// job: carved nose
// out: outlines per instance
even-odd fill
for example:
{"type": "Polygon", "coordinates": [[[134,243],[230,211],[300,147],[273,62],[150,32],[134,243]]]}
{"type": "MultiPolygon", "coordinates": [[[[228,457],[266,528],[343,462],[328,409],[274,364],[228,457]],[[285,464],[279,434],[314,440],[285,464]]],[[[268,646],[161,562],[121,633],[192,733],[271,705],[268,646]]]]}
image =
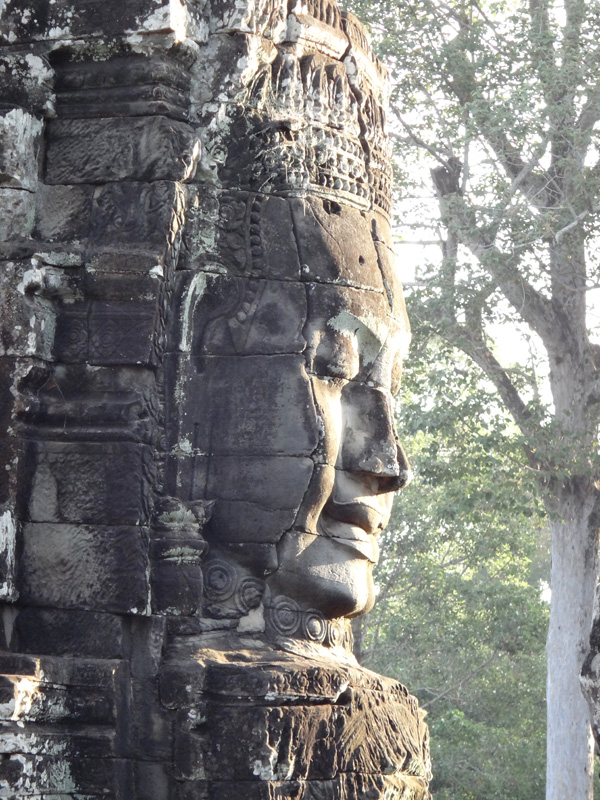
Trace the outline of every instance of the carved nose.
{"type": "Polygon", "coordinates": [[[382,477],[382,481],[386,484],[386,488],[381,487],[381,491],[396,491],[402,489],[412,480],[413,474],[408,460],[400,443],[396,441],[398,471],[396,475],[382,477]]]}
{"type": "Polygon", "coordinates": [[[407,485],[412,476],[408,460],[396,436],[391,397],[381,390],[358,384],[352,387],[344,403],[344,426],[341,465],[342,469],[376,478],[377,493],[392,492],[407,485]]]}

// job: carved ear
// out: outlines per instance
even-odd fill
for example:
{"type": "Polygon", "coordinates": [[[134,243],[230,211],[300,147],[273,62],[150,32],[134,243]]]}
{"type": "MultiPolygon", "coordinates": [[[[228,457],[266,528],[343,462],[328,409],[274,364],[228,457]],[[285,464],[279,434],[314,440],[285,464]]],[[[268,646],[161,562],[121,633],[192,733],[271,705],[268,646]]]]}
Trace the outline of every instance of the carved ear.
{"type": "Polygon", "coordinates": [[[235,342],[233,342],[226,322],[235,316],[243,306],[246,292],[246,280],[225,274],[199,272],[194,275],[181,294],[178,339],[179,351],[198,356],[208,351],[214,355],[224,352],[238,351],[235,342]]]}
{"type": "Polygon", "coordinates": [[[235,349],[238,354],[242,354],[245,350],[247,341],[252,327],[253,321],[265,288],[265,281],[250,280],[245,282],[245,291],[238,302],[234,315],[229,317],[228,321],[228,325],[235,349]]]}
{"type": "Polygon", "coordinates": [[[181,350],[196,356],[204,354],[216,355],[228,353],[244,354],[255,316],[265,290],[266,281],[222,275],[207,275],[202,273],[194,277],[182,301],[181,350]]]}
{"type": "Polygon", "coordinates": [[[177,323],[179,330],[174,338],[181,352],[199,355],[203,350],[207,329],[217,318],[225,318],[235,313],[240,303],[240,289],[238,280],[227,275],[204,272],[197,272],[181,291],[179,306],[180,311],[177,323]]]}

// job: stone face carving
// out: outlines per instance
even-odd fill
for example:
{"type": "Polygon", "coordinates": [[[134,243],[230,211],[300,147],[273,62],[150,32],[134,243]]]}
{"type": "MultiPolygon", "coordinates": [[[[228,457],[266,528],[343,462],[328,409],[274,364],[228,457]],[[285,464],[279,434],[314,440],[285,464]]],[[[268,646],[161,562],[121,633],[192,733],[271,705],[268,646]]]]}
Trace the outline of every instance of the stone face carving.
{"type": "Polygon", "coordinates": [[[2,233],[0,372],[0,594],[3,606],[0,796],[60,798],[355,800],[428,797],[428,734],[415,701],[400,684],[363,670],[352,654],[351,618],[374,604],[372,569],[378,558],[377,536],[388,520],[393,492],[407,483],[409,468],[395,433],[391,407],[408,341],[408,324],[393,259],[389,229],[390,165],[385,129],[386,73],[372,54],[360,23],[331,1],[303,4],[181,0],[89,0],[80,4],[11,0],[1,10],[0,41],[4,110],[0,113],[2,233]]]}
{"type": "Polygon", "coordinates": [[[372,567],[378,561],[377,535],[387,522],[394,490],[406,483],[408,466],[395,436],[390,394],[397,389],[408,332],[403,300],[376,216],[312,196],[292,199],[231,192],[221,200],[220,215],[228,224],[218,244],[219,263],[212,263],[199,282],[194,271],[183,289],[180,352],[169,356],[180,382],[172,407],[179,424],[171,426],[173,462],[172,492],[181,491],[190,499],[213,501],[212,515],[204,532],[213,556],[228,559],[273,596],[285,594],[329,617],[351,616],[369,610],[373,604],[372,567]]]}

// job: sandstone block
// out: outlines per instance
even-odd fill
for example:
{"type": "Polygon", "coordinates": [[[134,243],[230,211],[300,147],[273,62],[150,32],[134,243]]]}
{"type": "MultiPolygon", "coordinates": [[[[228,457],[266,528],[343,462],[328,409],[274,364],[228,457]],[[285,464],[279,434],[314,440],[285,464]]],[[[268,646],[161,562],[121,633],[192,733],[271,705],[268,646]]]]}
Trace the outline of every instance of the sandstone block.
{"type": "Polygon", "coordinates": [[[18,525],[13,509],[9,508],[0,509],[0,598],[3,600],[14,600],[17,596],[15,581],[16,557],[18,525]]]}
{"type": "Polygon", "coordinates": [[[145,34],[171,32],[180,40],[188,35],[201,41],[208,31],[200,13],[192,3],[183,3],[178,0],[155,0],[149,4],[146,0],[134,0],[125,5],[118,0],[93,0],[77,8],[68,0],[60,0],[49,6],[45,0],[32,0],[24,10],[20,0],[9,0],[3,15],[1,34],[4,43],[39,41],[71,40],[78,37],[101,36],[109,39],[125,34],[145,34]]]}
{"type": "Polygon", "coordinates": [[[179,120],[186,120],[189,113],[190,76],[185,64],[160,54],[148,55],[130,54],[126,57],[115,56],[105,61],[72,61],[58,65],[56,79],[56,96],[57,113],[60,118],[93,118],[161,116],[179,120]]]}
{"type": "Polygon", "coordinates": [[[280,540],[283,533],[291,528],[298,513],[297,507],[280,509],[266,508],[255,503],[240,500],[238,501],[219,501],[215,506],[211,522],[207,531],[207,538],[210,542],[217,543],[221,540],[227,543],[238,543],[264,545],[268,543],[275,544],[280,540]]]}
{"type": "Polygon", "coordinates": [[[46,655],[116,659],[125,656],[125,632],[122,618],[118,615],[77,610],[44,609],[40,608],[21,608],[18,613],[14,625],[13,639],[10,645],[16,652],[46,655]]]}
{"type": "Polygon", "coordinates": [[[142,364],[152,364],[155,358],[153,342],[157,303],[151,302],[78,302],[61,305],[57,318],[53,352],[57,360],[72,362],[88,362],[95,365],[142,364]]]}
{"type": "MultiPolygon", "coordinates": [[[[307,314],[305,285],[284,281],[231,279],[227,281],[221,280],[222,288],[214,293],[223,301],[221,305],[222,313],[229,307],[230,313],[223,313],[213,321],[209,322],[195,342],[195,352],[216,355],[232,355],[239,353],[258,355],[302,353],[306,346],[303,331],[307,314]]],[[[207,312],[206,304],[200,302],[194,313],[199,315],[207,312]]],[[[215,300],[212,295],[210,300],[211,306],[215,300]]]]}
{"type": "MultiPolygon", "coordinates": [[[[12,721],[0,721],[0,753],[21,753],[34,756],[62,756],[66,750],[76,758],[110,758],[116,755],[116,746],[114,730],[107,726],[96,727],[93,733],[87,733],[84,726],[76,726],[80,729],[65,731],[56,726],[42,724],[36,728],[32,725],[25,730],[22,724],[12,721]]],[[[63,794],[58,795],[45,793],[44,798],[49,797],[53,800],[71,800],[72,796],[63,794]]],[[[37,799],[40,795],[26,795],[37,799]]]]}
{"type": "Polygon", "coordinates": [[[114,689],[105,679],[109,676],[104,676],[103,686],[96,687],[67,686],[39,681],[33,686],[29,679],[21,680],[18,676],[14,678],[15,694],[15,707],[7,719],[17,719],[23,723],[50,724],[68,721],[107,725],[114,722],[116,713],[114,689]]]}
{"type": "Polygon", "coordinates": [[[161,704],[166,708],[174,709],[181,708],[196,707],[202,702],[202,695],[205,690],[205,670],[200,664],[183,661],[166,663],[161,670],[159,679],[161,704]]]}
{"type": "Polygon", "coordinates": [[[13,188],[0,188],[0,206],[3,210],[0,220],[0,240],[8,241],[22,239],[31,235],[35,218],[35,195],[31,192],[23,189],[13,188]]]}
{"type": "MultiPolygon", "coordinates": [[[[31,356],[47,360],[51,353],[55,322],[55,312],[53,307],[44,296],[54,291],[60,291],[62,271],[43,266],[36,258],[26,260],[12,261],[4,263],[0,272],[0,320],[2,333],[0,347],[0,355],[24,357],[31,356]]],[[[11,190],[22,194],[33,195],[16,190],[11,190]]]]}
{"type": "Polygon", "coordinates": [[[79,184],[75,185],[50,185],[40,184],[38,190],[36,220],[36,232],[39,237],[49,242],[62,242],[85,239],[88,234],[94,187],[90,185],[79,184]]]}
{"type": "Polygon", "coordinates": [[[278,40],[282,37],[285,30],[287,14],[287,7],[283,0],[260,0],[256,4],[248,5],[233,5],[225,0],[218,0],[211,4],[210,29],[211,33],[245,33],[258,34],[268,39],[278,40]]]}
{"type": "Polygon", "coordinates": [[[131,119],[87,119],[55,120],[48,123],[46,184],[94,184],[121,181],[187,180],[193,177],[200,150],[199,142],[193,130],[183,123],[159,116],[131,119]]]}
{"type": "Polygon", "coordinates": [[[24,461],[31,473],[31,488],[21,510],[24,518],[33,522],[54,522],[111,525],[117,524],[132,525],[144,524],[145,519],[146,495],[149,491],[145,471],[149,454],[144,446],[131,443],[64,443],[47,441],[25,443],[24,461]]]}
{"type": "MultiPolygon", "coordinates": [[[[8,105],[38,113],[52,114],[54,108],[53,71],[44,57],[29,52],[24,53],[5,51],[0,54],[0,77],[5,78],[9,75],[9,81],[3,80],[3,102],[8,105]]],[[[3,27],[0,21],[0,30],[3,27]]]]}
{"type": "Polygon", "coordinates": [[[153,763],[136,761],[134,765],[135,796],[141,798],[152,798],[152,800],[173,800],[172,789],[172,770],[170,761],[162,763],[153,763]]]}
{"type": "Polygon", "coordinates": [[[192,434],[194,421],[198,420],[197,441],[189,444],[204,452],[210,450],[216,455],[256,456],[262,455],[310,456],[317,444],[319,437],[309,381],[304,370],[304,356],[298,355],[249,356],[201,357],[195,360],[197,375],[183,410],[192,434]],[[198,417],[198,408],[204,409],[202,418],[211,420],[210,430],[198,417]]]}
{"type": "Polygon", "coordinates": [[[64,756],[39,756],[26,754],[13,754],[0,763],[0,780],[4,782],[7,789],[7,797],[47,796],[58,795],[64,798],[66,790],[68,796],[72,792],[74,796],[106,796],[108,791],[110,797],[116,800],[124,800],[132,796],[133,782],[131,764],[125,760],[108,758],[73,758],[66,762],[64,756]]]}
{"type": "Polygon", "coordinates": [[[152,597],[152,608],[154,613],[178,613],[188,615],[194,615],[200,610],[202,593],[202,572],[200,564],[185,563],[184,557],[173,556],[169,559],[159,559],[153,562],[151,577],[152,597]]]}
{"type": "Polygon", "coordinates": [[[148,604],[147,555],[147,533],[139,527],[78,526],[53,523],[26,523],[23,528],[23,552],[20,560],[19,595],[23,603],[56,608],[74,608],[111,611],[125,613],[146,613],[148,604]],[[60,582],[52,578],[57,575],[61,576],[60,582]]]}
{"type": "Polygon", "coordinates": [[[156,311],[154,304],[144,305],[137,303],[107,303],[97,302],[92,304],[89,317],[89,347],[88,356],[91,364],[148,364],[154,361],[153,339],[156,311]]]}
{"type": "Polygon", "coordinates": [[[117,253],[131,249],[149,253],[165,251],[170,237],[174,237],[177,233],[175,213],[181,200],[177,187],[171,182],[160,181],[151,183],[121,182],[100,187],[95,194],[91,220],[90,239],[94,249],[117,253]]]}
{"type": "Polygon", "coordinates": [[[38,154],[43,124],[41,120],[30,113],[20,108],[13,108],[0,111],[0,181],[4,188],[12,187],[35,192],[38,180],[38,154]]]}

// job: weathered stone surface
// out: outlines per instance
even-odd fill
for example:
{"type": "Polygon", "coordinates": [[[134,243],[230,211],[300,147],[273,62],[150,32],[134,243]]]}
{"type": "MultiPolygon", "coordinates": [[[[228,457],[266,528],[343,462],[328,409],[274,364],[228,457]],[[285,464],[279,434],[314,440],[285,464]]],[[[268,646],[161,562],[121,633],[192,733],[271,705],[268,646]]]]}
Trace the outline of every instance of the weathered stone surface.
{"type": "Polygon", "coordinates": [[[23,486],[30,482],[28,505],[21,509],[22,518],[34,522],[53,522],[113,525],[119,524],[132,525],[147,524],[143,500],[147,476],[145,472],[149,454],[144,446],[128,443],[77,443],[39,442],[25,444],[22,462],[31,473],[27,482],[23,479],[23,486]],[[121,472],[114,470],[117,463],[121,472]]]}
{"type": "Polygon", "coordinates": [[[31,522],[23,526],[23,548],[20,562],[19,597],[25,603],[61,608],[99,609],[126,613],[146,613],[148,602],[146,532],[138,527],[110,527],[31,522]],[[59,582],[52,578],[57,575],[63,576],[59,582]]]}
{"type": "Polygon", "coordinates": [[[0,34],[6,43],[42,40],[71,40],[78,37],[100,37],[108,39],[128,33],[146,34],[170,32],[183,37],[187,35],[201,40],[205,35],[205,26],[195,4],[182,3],[178,0],[134,0],[124,5],[116,0],[91,0],[80,10],[66,0],[60,0],[50,5],[44,0],[33,0],[25,6],[18,0],[9,0],[3,12],[0,34]]]}
{"type": "Polygon", "coordinates": [[[40,183],[37,199],[36,232],[40,238],[49,242],[64,242],[84,240],[88,235],[94,187],[87,185],[61,185],[51,186],[40,183]]]}
{"type": "Polygon", "coordinates": [[[110,792],[110,796],[124,800],[133,787],[130,762],[121,759],[99,758],[84,758],[70,757],[67,763],[64,756],[48,755],[32,755],[24,753],[11,755],[0,763],[0,780],[4,782],[8,792],[7,796],[22,798],[42,793],[44,797],[58,794],[64,797],[64,792],[70,790],[78,796],[101,795],[110,792]]]}
{"type": "Polygon", "coordinates": [[[129,119],[113,119],[55,120],[48,123],[46,184],[57,184],[100,183],[124,181],[185,180],[193,177],[199,152],[199,143],[193,131],[187,125],[158,116],[129,119]]]}
{"type": "Polygon", "coordinates": [[[196,386],[184,409],[190,433],[182,449],[192,448],[217,455],[251,456],[256,455],[309,456],[318,444],[318,427],[312,401],[312,395],[302,355],[257,356],[245,355],[232,357],[202,356],[194,359],[195,374],[191,377],[196,386]],[[200,408],[212,418],[211,427],[197,425],[197,437],[193,440],[195,416],[200,408]]]}
{"type": "Polygon", "coordinates": [[[153,345],[154,325],[156,310],[154,302],[144,303],[139,302],[102,302],[72,303],[61,307],[56,323],[56,336],[54,342],[54,353],[58,361],[84,362],[96,365],[125,364],[145,364],[152,363],[154,359],[153,345]]]}
{"type": "Polygon", "coordinates": [[[172,226],[176,223],[176,206],[180,201],[181,189],[172,182],[158,181],[151,183],[119,182],[103,186],[95,193],[90,225],[89,236],[93,246],[114,252],[130,249],[140,249],[146,252],[165,252],[169,235],[176,233],[172,226]]]}
{"type": "Polygon", "coordinates": [[[3,101],[7,106],[12,106],[14,110],[21,110],[26,109],[31,112],[48,114],[52,114],[54,110],[54,73],[45,57],[29,52],[18,52],[4,47],[0,55],[0,74],[3,79],[3,89],[2,93],[3,101]]]}
{"type": "Polygon", "coordinates": [[[154,320],[156,312],[152,303],[149,308],[139,303],[92,303],[88,319],[89,323],[88,357],[89,363],[98,365],[109,364],[145,364],[152,363],[154,358],[152,337],[155,329],[154,320]]]}
{"type": "Polygon", "coordinates": [[[0,240],[16,240],[28,237],[33,229],[35,214],[35,195],[27,190],[12,188],[0,188],[0,202],[3,212],[0,222],[0,240]]]}
{"type": "MultiPolygon", "coordinates": [[[[70,754],[77,758],[108,758],[115,756],[115,737],[109,728],[94,736],[81,732],[73,731],[65,732],[65,725],[47,726],[40,726],[36,732],[32,725],[28,725],[26,730],[16,722],[0,720],[0,753],[12,754],[17,753],[22,753],[34,756],[64,756],[66,746],[70,754]]],[[[45,796],[57,797],[55,795],[43,794],[45,796]]],[[[64,799],[67,795],[61,794],[60,798],[64,799]]]]}
{"type": "Polygon", "coordinates": [[[306,287],[300,283],[255,279],[231,278],[226,280],[222,276],[206,275],[206,286],[210,285],[210,294],[200,299],[194,313],[208,316],[206,324],[192,334],[196,340],[193,345],[195,353],[215,355],[268,355],[302,353],[306,344],[302,333],[306,320],[306,287]],[[231,308],[231,316],[225,316],[221,313],[225,307],[231,308]]]}
{"type": "Polygon", "coordinates": [[[136,367],[119,365],[112,368],[62,362],[52,369],[33,362],[18,380],[19,402],[15,415],[20,430],[30,438],[35,430],[40,438],[61,441],[96,441],[117,439],[121,441],[148,441],[150,436],[149,403],[154,383],[151,374],[136,367]]]}
{"type": "Polygon", "coordinates": [[[0,599],[11,601],[17,598],[16,581],[16,558],[17,524],[15,517],[11,509],[4,509],[0,517],[0,599]]]}
{"type": "Polygon", "coordinates": [[[333,1],[324,3],[312,3],[305,7],[300,3],[293,3],[288,21],[285,40],[292,43],[300,43],[309,49],[315,48],[319,52],[324,53],[337,59],[343,56],[348,47],[348,40],[342,28],[341,12],[333,1]]]}
{"type": "Polygon", "coordinates": [[[285,3],[281,0],[262,0],[255,4],[232,4],[222,0],[218,0],[210,5],[210,29],[212,33],[247,33],[258,34],[268,39],[279,39],[283,34],[286,24],[287,9],[285,3]]]}
{"type": "Polygon", "coordinates": [[[343,207],[336,202],[323,203],[313,198],[291,202],[291,206],[298,243],[304,278],[330,284],[343,284],[382,292],[384,288],[373,239],[372,227],[356,209],[343,207]]]}
{"type": "Polygon", "coordinates": [[[23,723],[30,722],[38,724],[47,723],[74,722],[94,724],[110,724],[115,721],[116,711],[113,697],[109,697],[110,675],[104,674],[100,676],[102,686],[91,687],[55,685],[40,681],[33,692],[28,681],[15,680],[15,688],[16,704],[7,719],[18,719],[23,723]]]}
{"type": "MultiPolygon", "coordinates": [[[[378,786],[390,796],[417,797],[421,794],[428,775],[427,752],[423,744],[424,725],[417,714],[415,700],[399,685],[363,670],[295,658],[291,667],[291,657],[274,658],[258,651],[253,655],[239,653],[240,660],[230,657],[229,664],[210,660],[218,651],[199,650],[200,659],[205,661],[204,686],[208,699],[193,717],[180,716],[176,744],[176,768],[181,779],[197,781],[200,777],[208,782],[207,797],[220,785],[224,762],[232,779],[252,792],[252,783],[271,782],[282,789],[303,786],[307,797],[311,797],[310,781],[327,782],[331,788],[325,797],[347,797],[336,793],[347,780],[349,787],[378,786]],[[249,742],[249,748],[239,748],[239,741],[249,742]]],[[[348,797],[369,797],[357,792],[348,797]]]]}
{"type": "Polygon", "coordinates": [[[150,546],[151,568],[152,610],[158,614],[197,615],[201,609],[203,590],[203,577],[201,567],[201,561],[207,550],[206,543],[198,531],[198,519],[205,520],[208,512],[203,508],[196,508],[191,504],[186,507],[169,498],[155,520],[154,533],[150,546]]]}
{"type": "Polygon", "coordinates": [[[12,187],[31,191],[35,191],[38,179],[38,156],[41,139],[42,121],[32,114],[20,108],[13,108],[0,112],[0,181],[5,188],[12,187]]]}
{"type": "Polygon", "coordinates": [[[43,266],[37,258],[4,263],[0,272],[0,311],[6,327],[1,338],[0,355],[27,357],[31,356],[46,360],[50,358],[56,317],[54,309],[44,296],[67,288],[67,281],[62,271],[43,266]]]}
{"type": "Polygon", "coordinates": [[[167,58],[131,54],[126,57],[117,57],[104,61],[75,61],[62,64],[56,79],[57,104],[59,118],[121,117],[158,115],[183,120],[188,118],[190,99],[190,76],[184,65],[167,58]]]}
{"type": "Polygon", "coordinates": [[[101,659],[118,659],[126,655],[127,645],[125,639],[127,635],[122,618],[112,614],[75,610],[63,610],[25,607],[20,610],[14,621],[11,646],[16,652],[42,655],[75,656],[101,659]]]}
{"type": "Polygon", "coordinates": [[[392,406],[408,338],[408,326],[390,238],[390,160],[385,130],[385,70],[374,57],[360,23],[331,1],[286,4],[280,0],[88,0],[84,3],[8,0],[0,13],[1,150],[0,431],[0,795],[21,800],[241,800],[427,800],[428,732],[406,688],[361,669],[352,654],[351,618],[372,607],[379,534],[388,520],[393,491],[406,483],[410,471],[393,427],[392,406]]]}

